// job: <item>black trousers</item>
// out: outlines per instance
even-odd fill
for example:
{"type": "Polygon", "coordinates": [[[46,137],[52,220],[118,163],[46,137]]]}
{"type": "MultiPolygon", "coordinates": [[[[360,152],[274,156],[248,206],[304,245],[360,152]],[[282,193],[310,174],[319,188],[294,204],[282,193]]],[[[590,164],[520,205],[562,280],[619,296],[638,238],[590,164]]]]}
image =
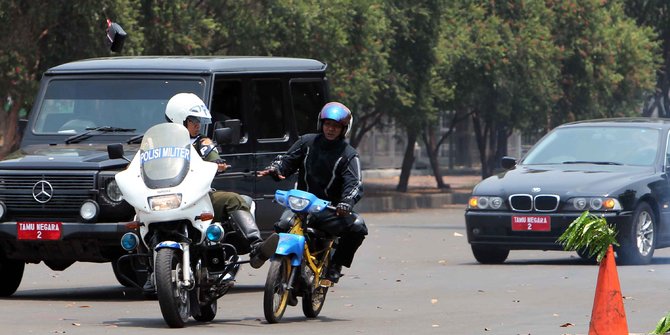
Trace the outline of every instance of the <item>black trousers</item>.
{"type": "Polygon", "coordinates": [[[361,218],[357,214],[353,213],[349,216],[340,217],[331,211],[324,211],[313,215],[310,225],[315,228],[326,232],[332,235],[339,237],[339,242],[332,259],[332,263],[350,267],[352,263],[355,253],[362,243],[368,233],[367,227],[361,218]]]}

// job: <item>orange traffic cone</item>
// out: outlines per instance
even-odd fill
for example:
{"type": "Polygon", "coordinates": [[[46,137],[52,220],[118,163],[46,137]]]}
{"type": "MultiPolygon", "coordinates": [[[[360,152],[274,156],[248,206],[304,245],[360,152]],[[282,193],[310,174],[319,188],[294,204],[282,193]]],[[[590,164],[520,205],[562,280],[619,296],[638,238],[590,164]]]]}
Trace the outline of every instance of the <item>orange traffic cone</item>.
{"type": "Polygon", "coordinates": [[[589,335],[629,335],[628,330],[623,301],[612,245],[610,245],[604,258],[600,264],[596,289],[589,330],[589,335]]]}

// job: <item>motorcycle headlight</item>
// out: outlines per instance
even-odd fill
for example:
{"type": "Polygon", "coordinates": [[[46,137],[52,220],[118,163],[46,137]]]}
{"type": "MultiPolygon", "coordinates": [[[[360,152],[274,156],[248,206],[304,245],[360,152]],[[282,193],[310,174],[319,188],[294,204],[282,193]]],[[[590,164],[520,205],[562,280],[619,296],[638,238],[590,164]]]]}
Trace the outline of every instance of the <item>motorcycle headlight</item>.
{"type": "Polygon", "coordinates": [[[139,244],[139,239],[137,235],[133,233],[127,232],[129,233],[124,234],[121,239],[121,245],[124,250],[129,251],[136,249],[139,244]]]}
{"type": "Polygon", "coordinates": [[[168,195],[163,195],[151,197],[148,198],[149,206],[154,211],[160,211],[174,209],[179,208],[181,202],[182,194],[166,194],[168,195]]]}
{"type": "Polygon", "coordinates": [[[120,202],[122,199],[122,194],[120,189],[115,179],[110,179],[105,189],[107,197],[111,200],[115,202],[120,202]]]}
{"type": "Polygon", "coordinates": [[[308,199],[292,196],[288,197],[288,202],[291,209],[297,211],[301,211],[305,209],[309,204],[310,203],[308,199]]]}
{"type": "Polygon", "coordinates": [[[212,224],[206,228],[206,236],[207,240],[214,242],[218,242],[222,240],[224,236],[224,230],[220,225],[216,224],[212,224]]]}

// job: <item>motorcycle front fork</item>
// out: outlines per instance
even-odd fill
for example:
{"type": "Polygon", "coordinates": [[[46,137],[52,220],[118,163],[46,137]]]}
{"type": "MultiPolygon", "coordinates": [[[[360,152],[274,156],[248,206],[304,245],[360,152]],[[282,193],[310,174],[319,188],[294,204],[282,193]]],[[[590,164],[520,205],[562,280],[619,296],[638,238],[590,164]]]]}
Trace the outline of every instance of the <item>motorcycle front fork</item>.
{"type": "MultiPolygon", "coordinates": [[[[194,283],[193,282],[191,269],[190,262],[190,245],[187,243],[181,243],[183,250],[182,270],[183,276],[183,283],[180,284],[185,287],[192,287],[194,283]]],[[[175,278],[178,283],[180,278],[175,278]]]]}

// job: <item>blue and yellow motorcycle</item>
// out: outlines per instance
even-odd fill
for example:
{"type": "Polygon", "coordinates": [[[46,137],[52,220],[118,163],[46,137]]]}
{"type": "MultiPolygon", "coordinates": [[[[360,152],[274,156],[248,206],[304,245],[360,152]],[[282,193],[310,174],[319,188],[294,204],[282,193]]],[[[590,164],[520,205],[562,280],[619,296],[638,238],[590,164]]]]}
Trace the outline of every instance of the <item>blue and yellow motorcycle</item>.
{"type": "Polygon", "coordinates": [[[310,213],[316,213],[326,210],[336,210],[328,201],[320,199],[311,193],[295,189],[285,191],[277,190],[274,198],[276,202],[291,210],[294,214],[288,218],[291,229],[286,233],[279,233],[280,238],[275,255],[271,260],[264,290],[264,314],[268,323],[276,323],[280,321],[288,305],[297,306],[297,297],[302,297],[302,307],[305,317],[314,318],[318,316],[323,306],[329,288],[334,284],[325,277],[329,262],[337,244],[338,238],[330,235],[325,232],[309,227],[308,221],[310,213]]]}

